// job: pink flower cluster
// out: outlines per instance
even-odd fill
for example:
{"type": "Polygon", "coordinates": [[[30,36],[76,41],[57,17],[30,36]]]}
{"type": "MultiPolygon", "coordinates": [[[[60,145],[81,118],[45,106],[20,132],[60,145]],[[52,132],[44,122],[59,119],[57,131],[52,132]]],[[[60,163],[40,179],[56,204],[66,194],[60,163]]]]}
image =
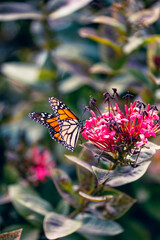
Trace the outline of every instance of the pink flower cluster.
{"type": "Polygon", "coordinates": [[[100,116],[96,116],[96,115],[91,109],[90,112],[92,116],[89,120],[86,120],[82,133],[83,137],[87,140],[89,140],[96,146],[101,149],[105,151],[114,153],[118,153],[118,156],[124,154],[125,152],[129,152],[136,151],[142,148],[147,142],[149,137],[153,136],[154,138],[156,135],[156,133],[160,132],[159,117],[157,114],[157,110],[155,106],[147,106],[146,110],[144,110],[144,104],[138,101],[133,102],[135,103],[131,103],[129,107],[125,106],[124,114],[121,110],[116,102],[114,106],[110,106],[104,113],[100,113],[100,116]]]}
{"type": "Polygon", "coordinates": [[[51,153],[47,150],[43,150],[43,151],[38,148],[39,147],[34,147],[32,150],[31,157],[32,161],[32,165],[29,169],[29,171],[31,175],[32,180],[36,182],[44,182],[46,179],[46,177],[51,176],[51,169],[55,167],[55,165],[53,161],[51,161],[51,153]]]}

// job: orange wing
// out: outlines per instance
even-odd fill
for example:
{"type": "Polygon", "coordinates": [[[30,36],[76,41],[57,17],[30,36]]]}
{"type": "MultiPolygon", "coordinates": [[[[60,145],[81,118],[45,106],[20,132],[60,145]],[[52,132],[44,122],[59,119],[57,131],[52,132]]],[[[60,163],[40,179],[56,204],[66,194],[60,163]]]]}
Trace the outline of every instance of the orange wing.
{"type": "Polygon", "coordinates": [[[41,112],[35,112],[29,113],[29,116],[32,120],[41,124],[48,128],[51,136],[51,138],[65,146],[68,150],[73,151],[76,145],[81,131],[83,126],[82,122],[78,119],[74,113],[61,101],[53,97],[50,97],[49,100],[50,105],[52,108],[54,112],[55,116],[52,114],[41,112]]]}
{"type": "Polygon", "coordinates": [[[29,117],[34,121],[39,123],[43,125],[49,129],[49,132],[51,136],[51,138],[58,142],[62,143],[62,141],[59,131],[59,124],[57,119],[58,118],[53,115],[48,113],[38,112],[31,112],[33,113],[29,113],[29,117]]]}
{"type": "Polygon", "coordinates": [[[82,123],[70,109],[61,101],[53,97],[50,97],[49,100],[50,105],[52,108],[57,118],[59,124],[59,128],[60,136],[63,142],[61,143],[69,150],[74,151],[74,149],[77,143],[79,136],[80,133],[82,129],[83,125],[82,123]]]}
{"type": "Polygon", "coordinates": [[[58,109],[59,118],[61,121],[65,119],[73,119],[77,120],[78,119],[70,110],[66,109],[58,109]]]}

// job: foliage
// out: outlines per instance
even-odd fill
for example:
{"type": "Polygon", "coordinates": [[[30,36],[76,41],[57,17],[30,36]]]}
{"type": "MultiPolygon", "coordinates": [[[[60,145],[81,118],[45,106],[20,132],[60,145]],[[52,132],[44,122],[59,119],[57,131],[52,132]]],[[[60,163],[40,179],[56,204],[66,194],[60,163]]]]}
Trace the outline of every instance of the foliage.
{"type": "MultiPolygon", "coordinates": [[[[138,155],[131,154],[133,142],[122,153],[129,153],[126,159],[119,149],[118,155],[107,150],[103,151],[96,145],[83,139],[82,143],[77,145],[75,151],[72,155],[62,146],[52,140],[45,128],[31,121],[28,117],[28,113],[33,111],[42,112],[51,112],[47,98],[53,96],[62,100],[82,120],[90,118],[86,108],[95,107],[94,102],[88,104],[90,96],[95,98],[100,112],[106,108],[102,102],[102,93],[117,88],[120,95],[118,105],[123,111],[125,100],[122,96],[129,92],[133,95],[134,101],[128,99],[127,105],[135,101],[140,101],[160,107],[160,26],[159,13],[160,1],[129,0],[125,1],[87,0],[52,0],[30,1],[26,0],[22,2],[6,1],[0,4],[0,19],[1,53],[0,60],[1,64],[0,73],[0,118],[1,122],[0,133],[1,166],[0,171],[0,220],[1,230],[0,239],[31,240],[43,239],[86,240],[118,240],[127,239],[158,240],[160,236],[158,228],[160,222],[159,207],[160,161],[159,136],[145,143],[138,155]]],[[[105,111],[110,110],[112,106],[108,106],[105,111]]],[[[84,134],[82,131],[79,142],[84,134]]]]}
{"type": "Polygon", "coordinates": [[[7,240],[20,240],[22,229],[18,229],[20,230],[16,230],[11,232],[0,234],[0,239],[7,240]]]}

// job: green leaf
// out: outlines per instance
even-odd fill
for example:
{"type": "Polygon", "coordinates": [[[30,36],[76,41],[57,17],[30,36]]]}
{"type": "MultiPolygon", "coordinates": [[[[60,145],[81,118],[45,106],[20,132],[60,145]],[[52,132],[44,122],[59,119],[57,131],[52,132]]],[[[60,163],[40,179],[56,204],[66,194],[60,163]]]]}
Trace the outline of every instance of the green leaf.
{"type": "Polygon", "coordinates": [[[79,229],[82,224],[82,222],[81,221],[73,220],[62,215],[52,212],[48,214],[47,214],[44,220],[44,228],[45,234],[48,239],[57,239],[71,234],[75,232],[79,229]]]}
{"type": "MultiPolygon", "coordinates": [[[[78,181],[80,186],[80,190],[84,192],[89,193],[93,192],[95,188],[96,185],[97,187],[97,180],[94,174],[86,169],[87,168],[82,167],[79,165],[77,165],[77,169],[78,181]]],[[[83,148],[80,154],[80,159],[81,159],[86,163],[90,165],[94,163],[95,159],[92,153],[86,149],[84,148],[83,148]]]]}
{"type": "Polygon", "coordinates": [[[113,42],[113,41],[108,38],[102,37],[97,34],[96,31],[90,28],[83,28],[81,29],[80,29],[79,33],[81,37],[86,38],[88,38],[92,40],[97,42],[98,43],[106,45],[110,47],[119,55],[123,54],[122,53],[121,47],[117,44],[113,42]]]}
{"type": "Polygon", "coordinates": [[[58,202],[58,204],[56,208],[56,212],[60,214],[65,215],[65,216],[69,214],[70,208],[70,206],[67,201],[66,201],[62,199],[58,202]]]}
{"type": "Polygon", "coordinates": [[[128,55],[134,51],[142,45],[144,41],[144,38],[142,37],[131,36],[133,37],[128,38],[128,42],[124,45],[123,50],[126,55],[128,55]]]}
{"type": "Polygon", "coordinates": [[[39,239],[40,231],[39,229],[35,228],[32,226],[28,224],[29,225],[25,224],[14,224],[16,225],[11,225],[5,228],[3,232],[5,232],[12,231],[12,230],[21,228],[23,229],[22,233],[21,240],[29,240],[27,239],[35,240],[39,239]]]}
{"type": "MultiPolygon", "coordinates": [[[[149,141],[148,141],[142,149],[139,155],[137,163],[139,163],[143,162],[152,158],[156,152],[156,151],[160,149],[160,145],[158,145],[149,141]]],[[[130,160],[135,161],[137,157],[137,155],[131,155],[133,156],[129,157],[130,160]]]]}
{"type": "Polygon", "coordinates": [[[95,46],[90,44],[89,42],[79,41],[74,41],[74,52],[73,49],[73,43],[72,41],[68,41],[64,43],[61,42],[61,45],[55,49],[55,50],[54,54],[55,58],[59,59],[60,63],[59,64],[61,69],[62,69],[65,71],[69,70],[77,73],[81,71],[81,69],[73,67],[80,64],[81,67],[82,65],[82,70],[87,70],[91,63],[91,60],[88,59],[94,58],[94,59],[98,57],[100,55],[95,50],[95,46]]]}
{"type": "Polygon", "coordinates": [[[128,43],[124,45],[123,50],[123,52],[127,55],[131,54],[133,51],[137,50],[140,46],[144,46],[148,44],[152,43],[159,40],[160,38],[160,36],[158,35],[150,35],[152,36],[142,37],[133,36],[128,39],[128,43]]]}
{"type": "Polygon", "coordinates": [[[82,233],[95,235],[102,236],[113,236],[122,233],[123,231],[122,227],[117,223],[112,221],[104,221],[90,214],[78,214],[80,215],[76,216],[76,220],[83,221],[83,225],[78,230],[78,232],[82,233]]]}
{"type": "Polygon", "coordinates": [[[106,199],[106,202],[96,203],[90,204],[89,209],[99,218],[106,220],[114,220],[120,218],[126,212],[127,212],[136,201],[135,199],[124,193],[112,188],[109,188],[105,187],[102,192],[101,194],[102,194],[105,196],[111,196],[111,198],[110,199],[106,199]]]}
{"type": "Polygon", "coordinates": [[[118,167],[114,170],[106,170],[98,168],[93,166],[92,168],[96,176],[99,183],[100,184],[104,184],[104,182],[106,186],[110,186],[112,187],[124,185],[126,184],[137,180],[144,175],[149,166],[151,162],[152,161],[143,161],[138,167],[134,168],[132,166],[128,166],[118,167]]]}
{"type": "Polygon", "coordinates": [[[79,192],[80,196],[81,196],[86,199],[93,202],[102,202],[107,201],[113,198],[112,197],[111,195],[97,196],[93,196],[80,191],[79,192]]]}
{"type": "Polygon", "coordinates": [[[49,212],[53,210],[52,206],[46,201],[41,198],[35,194],[34,193],[30,188],[18,185],[12,185],[10,186],[9,187],[9,194],[12,202],[18,213],[28,221],[34,225],[34,226],[41,227],[42,225],[43,219],[45,215],[49,212]]]}
{"type": "Polygon", "coordinates": [[[42,68],[41,69],[39,76],[40,81],[43,82],[44,81],[45,82],[47,78],[47,81],[51,81],[52,80],[53,81],[56,77],[56,71],[51,70],[44,67],[42,68]]]}
{"type": "Polygon", "coordinates": [[[14,184],[18,182],[19,177],[19,173],[17,169],[11,164],[5,164],[3,168],[3,173],[4,179],[6,184],[14,184]]]}
{"type": "Polygon", "coordinates": [[[158,77],[160,76],[160,71],[158,66],[157,66],[155,61],[156,57],[159,57],[160,55],[160,39],[159,39],[148,45],[147,56],[147,63],[149,68],[151,72],[152,73],[158,77]]]}
{"type": "Polygon", "coordinates": [[[0,6],[0,21],[10,21],[24,19],[35,19],[39,20],[42,19],[43,15],[39,12],[37,10],[33,9],[32,5],[31,5],[27,3],[15,2],[11,3],[12,2],[8,3],[1,3],[0,6]]]}
{"type": "Polygon", "coordinates": [[[31,186],[27,185],[23,184],[25,185],[19,184],[12,184],[14,185],[10,185],[9,188],[9,193],[12,198],[13,198],[19,195],[23,195],[28,194],[34,196],[38,196],[36,197],[40,196],[38,194],[31,186]]]}
{"type": "Polygon", "coordinates": [[[71,179],[69,177],[65,172],[59,169],[54,168],[52,171],[52,178],[57,189],[59,193],[63,198],[65,200],[71,204],[72,206],[77,207],[81,205],[82,198],[80,197],[78,193],[73,190],[71,179]]]}
{"type": "Polygon", "coordinates": [[[114,75],[122,73],[122,71],[117,71],[108,66],[106,63],[100,63],[102,62],[94,64],[90,69],[89,68],[90,73],[95,74],[103,74],[110,75],[114,75]]]}
{"type": "Polygon", "coordinates": [[[89,80],[90,82],[89,78],[79,75],[74,75],[62,81],[59,86],[59,89],[61,93],[66,93],[64,94],[72,92],[78,89],[84,85],[88,85],[87,84],[89,85],[89,80]]]}
{"type": "Polygon", "coordinates": [[[0,234],[0,240],[20,240],[22,231],[24,229],[19,229],[11,232],[5,233],[0,234]]]}
{"type": "Polygon", "coordinates": [[[145,27],[148,26],[158,20],[159,16],[159,12],[160,6],[159,4],[156,4],[153,8],[149,9],[145,9],[132,14],[129,16],[128,20],[131,24],[143,26],[145,27]]]}
{"type": "Polygon", "coordinates": [[[93,173],[92,168],[93,167],[89,166],[91,165],[85,162],[79,158],[75,156],[69,155],[65,155],[67,158],[75,163],[80,166],[83,167],[90,172],[93,173]]]}
{"type": "Polygon", "coordinates": [[[97,79],[92,80],[91,78],[89,79],[88,80],[87,85],[88,85],[94,89],[99,91],[103,91],[106,87],[106,82],[102,81],[104,80],[99,79],[95,80],[97,79]]]}
{"type": "MultiPolygon", "coordinates": [[[[147,73],[149,80],[150,78],[151,84],[152,82],[155,86],[156,83],[156,85],[160,85],[160,77],[158,78],[155,76],[150,72],[147,73]]],[[[157,95],[158,97],[157,97],[159,100],[159,94],[158,95],[157,94],[158,93],[160,92],[159,91],[158,89],[156,94],[157,95]]]]}
{"type": "Polygon", "coordinates": [[[97,81],[83,75],[77,74],[77,75],[75,74],[70,77],[69,77],[62,81],[59,85],[59,91],[62,93],[69,93],[75,91],[85,85],[87,85],[97,90],[103,90],[105,86],[105,85],[104,81],[101,81],[100,79],[97,81]]]}
{"type": "Polygon", "coordinates": [[[128,70],[127,68],[127,72],[128,72],[133,76],[137,79],[136,80],[140,81],[142,84],[146,84],[147,86],[151,86],[151,82],[149,81],[148,76],[144,74],[141,70],[133,68],[129,68],[128,70]]]}
{"type": "Polygon", "coordinates": [[[1,67],[1,72],[10,80],[16,81],[26,85],[31,85],[37,82],[39,77],[40,70],[37,66],[32,64],[14,63],[3,63],[1,67]]]}
{"type": "Polygon", "coordinates": [[[49,19],[52,20],[64,17],[71,14],[76,11],[84,7],[93,0],[66,0],[64,5],[60,7],[55,11],[54,11],[49,15],[49,19]]]}
{"type": "MultiPolygon", "coordinates": [[[[92,166],[92,168],[96,176],[99,183],[100,184],[104,184],[105,182],[107,186],[119,186],[135,181],[144,175],[149,166],[151,162],[151,161],[148,160],[151,159],[156,152],[156,150],[160,149],[160,146],[148,141],[148,142],[142,149],[139,155],[137,162],[139,165],[138,167],[134,168],[131,166],[125,166],[121,167],[119,166],[114,170],[106,170],[98,168],[94,166],[92,166]]],[[[129,160],[134,162],[136,160],[137,156],[138,155],[131,155],[133,156],[129,157],[129,160]]]]}
{"type": "Polygon", "coordinates": [[[118,88],[118,93],[123,95],[125,90],[126,92],[128,88],[129,89],[131,85],[133,85],[135,82],[135,78],[125,70],[126,73],[123,74],[119,74],[115,76],[112,76],[111,81],[109,82],[107,82],[107,89],[111,92],[114,87],[116,86],[117,90],[118,88]]]}
{"type": "Polygon", "coordinates": [[[116,160],[112,157],[111,153],[110,153],[103,151],[97,147],[93,144],[89,142],[86,142],[81,145],[81,146],[85,148],[93,153],[97,156],[99,157],[100,155],[102,160],[103,159],[104,161],[108,161],[108,160],[114,163],[115,161],[116,160]]]}
{"type": "Polygon", "coordinates": [[[144,38],[144,40],[143,45],[145,45],[153,43],[156,41],[159,41],[160,39],[160,35],[151,35],[144,38]]]}
{"type": "Polygon", "coordinates": [[[113,176],[114,172],[113,170],[106,170],[93,166],[92,167],[93,171],[97,178],[99,184],[103,184],[113,176]]]}
{"type": "Polygon", "coordinates": [[[95,17],[91,20],[95,23],[99,23],[111,26],[117,29],[120,33],[124,34],[126,31],[126,29],[124,25],[114,18],[113,17],[103,16],[99,16],[97,17],[97,16],[95,17]]]}

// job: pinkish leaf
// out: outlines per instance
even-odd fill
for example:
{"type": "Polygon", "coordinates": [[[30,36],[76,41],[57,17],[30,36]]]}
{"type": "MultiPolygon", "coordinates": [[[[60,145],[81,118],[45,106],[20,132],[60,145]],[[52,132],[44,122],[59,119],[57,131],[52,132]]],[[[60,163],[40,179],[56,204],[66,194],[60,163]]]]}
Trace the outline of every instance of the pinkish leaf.
{"type": "Polygon", "coordinates": [[[22,228],[14,231],[13,231],[5,233],[0,234],[0,239],[3,240],[20,240],[22,231],[23,229],[22,228]]]}

